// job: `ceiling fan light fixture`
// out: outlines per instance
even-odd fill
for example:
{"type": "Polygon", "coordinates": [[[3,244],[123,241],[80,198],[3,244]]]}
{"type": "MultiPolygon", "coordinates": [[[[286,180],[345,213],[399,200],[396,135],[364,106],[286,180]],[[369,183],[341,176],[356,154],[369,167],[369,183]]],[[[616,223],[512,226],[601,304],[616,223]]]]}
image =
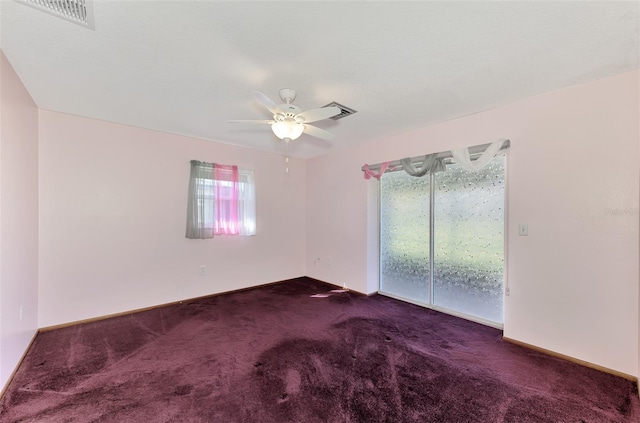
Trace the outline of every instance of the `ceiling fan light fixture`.
{"type": "Polygon", "coordinates": [[[296,139],[300,137],[304,130],[304,124],[294,122],[286,121],[280,121],[272,124],[271,127],[273,132],[279,139],[291,141],[296,139]]]}
{"type": "Polygon", "coordinates": [[[307,110],[303,112],[296,106],[290,103],[295,99],[296,94],[295,90],[289,89],[281,89],[280,96],[285,103],[277,105],[263,93],[255,91],[253,93],[258,102],[271,113],[273,114],[273,120],[231,120],[230,123],[239,123],[268,124],[278,139],[283,140],[288,143],[300,137],[303,133],[320,139],[329,140],[333,139],[333,134],[318,127],[311,125],[310,123],[330,118],[341,113],[340,107],[326,107],[315,109],[307,110]]]}

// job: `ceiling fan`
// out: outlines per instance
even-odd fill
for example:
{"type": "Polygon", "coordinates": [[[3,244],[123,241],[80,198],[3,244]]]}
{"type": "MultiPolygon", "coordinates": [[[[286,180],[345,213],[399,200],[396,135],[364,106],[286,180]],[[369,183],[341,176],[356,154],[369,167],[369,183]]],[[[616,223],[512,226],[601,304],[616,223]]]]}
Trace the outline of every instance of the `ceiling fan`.
{"type": "Polygon", "coordinates": [[[292,89],[286,88],[279,91],[280,98],[284,104],[277,105],[268,97],[263,93],[255,91],[253,93],[257,100],[268,110],[273,114],[273,119],[269,120],[231,120],[227,122],[235,123],[268,124],[276,136],[287,143],[298,138],[304,133],[319,138],[327,140],[331,139],[335,136],[329,132],[315,126],[308,124],[335,116],[341,113],[340,108],[333,106],[314,109],[303,112],[296,106],[292,104],[296,97],[296,91],[292,89]]]}

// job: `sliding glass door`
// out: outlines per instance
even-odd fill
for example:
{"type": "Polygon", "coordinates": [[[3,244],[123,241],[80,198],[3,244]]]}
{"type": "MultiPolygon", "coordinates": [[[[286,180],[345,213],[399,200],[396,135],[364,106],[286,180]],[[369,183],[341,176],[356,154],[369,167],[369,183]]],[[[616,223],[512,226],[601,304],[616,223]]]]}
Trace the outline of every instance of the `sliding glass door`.
{"type": "Polygon", "coordinates": [[[499,154],[482,170],[474,172],[464,170],[455,163],[447,165],[447,171],[420,178],[410,176],[401,171],[383,174],[380,184],[380,289],[381,293],[425,305],[450,311],[500,325],[503,319],[504,250],[505,157],[499,154]]]}
{"type": "Polygon", "coordinates": [[[434,201],[434,225],[435,229],[434,246],[433,305],[457,311],[494,322],[502,323],[503,307],[504,241],[504,156],[497,156],[487,167],[477,172],[464,171],[457,163],[447,166],[446,172],[435,174],[434,201]]]}
{"type": "Polygon", "coordinates": [[[411,177],[402,171],[384,174],[380,186],[381,194],[380,213],[381,218],[380,233],[380,259],[381,267],[380,290],[391,295],[408,298],[421,303],[430,304],[430,223],[429,219],[431,182],[429,177],[421,178],[411,177]]]}

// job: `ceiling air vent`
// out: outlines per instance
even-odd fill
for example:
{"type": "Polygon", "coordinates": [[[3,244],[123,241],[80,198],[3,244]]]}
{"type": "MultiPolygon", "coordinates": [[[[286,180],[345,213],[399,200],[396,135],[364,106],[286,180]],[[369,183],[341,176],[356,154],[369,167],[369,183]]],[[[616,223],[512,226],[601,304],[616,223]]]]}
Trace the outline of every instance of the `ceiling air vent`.
{"type": "Polygon", "coordinates": [[[332,117],[330,119],[336,120],[341,119],[350,115],[351,115],[358,112],[357,111],[348,107],[347,107],[336,102],[332,102],[322,107],[329,107],[333,106],[338,107],[341,111],[339,114],[332,117]]]}
{"type": "Polygon", "coordinates": [[[94,29],[93,10],[93,0],[14,0],[17,2],[37,9],[66,20],[80,25],[90,29],[94,29]]]}

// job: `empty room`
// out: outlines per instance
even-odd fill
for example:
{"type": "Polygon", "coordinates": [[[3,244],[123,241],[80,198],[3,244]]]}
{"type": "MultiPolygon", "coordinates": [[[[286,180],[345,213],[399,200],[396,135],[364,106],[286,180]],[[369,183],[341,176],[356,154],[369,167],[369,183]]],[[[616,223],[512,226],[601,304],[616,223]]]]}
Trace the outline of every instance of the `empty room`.
{"type": "Polygon", "coordinates": [[[640,1],[410,1],[0,0],[0,422],[261,422],[640,422],[640,248],[640,1]]]}

